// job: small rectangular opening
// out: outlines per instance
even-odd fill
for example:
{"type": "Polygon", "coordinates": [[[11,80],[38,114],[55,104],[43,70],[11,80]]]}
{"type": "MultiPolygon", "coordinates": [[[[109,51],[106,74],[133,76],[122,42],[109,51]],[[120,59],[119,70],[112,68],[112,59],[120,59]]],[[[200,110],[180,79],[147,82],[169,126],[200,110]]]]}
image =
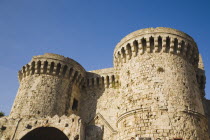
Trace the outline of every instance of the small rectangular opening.
{"type": "Polygon", "coordinates": [[[78,107],[78,99],[77,101],[74,97],[72,108],[72,110],[77,111],[78,107]]]}

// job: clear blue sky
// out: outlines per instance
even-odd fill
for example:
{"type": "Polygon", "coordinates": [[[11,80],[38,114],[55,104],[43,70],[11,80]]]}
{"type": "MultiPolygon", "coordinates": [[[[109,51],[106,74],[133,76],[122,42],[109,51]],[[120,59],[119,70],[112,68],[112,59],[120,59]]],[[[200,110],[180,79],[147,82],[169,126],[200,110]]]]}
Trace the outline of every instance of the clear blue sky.
{"type": "Polygon", "coordinates": [[[204,60],[207,78],[206,90],[207,98],[210,98],[210,62],[209,58],[210,48],[210,0],[123,0],[38,0],[0,0],[0,109],[8,115],[17,92],[18,87],[17,72],[24,65],[30,61],[32,56],[43,54],[47,52],[60,54],[72,58],[77,61],[87,70],[91,70],[112,67],[112,57],[115,46],[123,37],[129,33],[139,29],[151,27],[171,27],[186,32],[194,38],[198,45],[204,60]]]}

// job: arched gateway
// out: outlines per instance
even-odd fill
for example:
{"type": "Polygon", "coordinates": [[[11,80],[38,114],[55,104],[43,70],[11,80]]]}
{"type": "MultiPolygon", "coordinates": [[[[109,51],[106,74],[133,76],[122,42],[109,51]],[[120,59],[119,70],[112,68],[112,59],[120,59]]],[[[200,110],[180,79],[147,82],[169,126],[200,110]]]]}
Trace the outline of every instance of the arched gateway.
{"type": "Polygon", "coordinates": [[[69,140],[68,138],[63,132],[56,128],[52,127],[41,127],[37,128],[31,131],[21,138],[21,140],[69,140]]]}

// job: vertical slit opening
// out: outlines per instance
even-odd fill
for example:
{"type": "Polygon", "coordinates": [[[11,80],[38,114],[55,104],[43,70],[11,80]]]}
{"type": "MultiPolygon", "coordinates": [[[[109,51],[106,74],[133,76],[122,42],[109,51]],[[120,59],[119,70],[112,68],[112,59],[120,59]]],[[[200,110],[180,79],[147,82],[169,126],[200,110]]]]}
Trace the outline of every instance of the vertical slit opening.
{"type": "Polygon", "coordinates": [[[55,66],[54,62],[51,62],[50,69],[50,74],[52,74],[54,69],[54,64],[55,66]]]}
{"type": "Polygon", "coordinates": [[[72,82],[74,82],[75,81],[77,76],[78,76],[78,72],[76,71],[73,78],[72,82]]]}
{"type": "Polygon", "coordinates": [[[35,62],[33,61],[31,65],[32,76],[35,72],[35,62]]]}
{"type": "Polygon", "coordinates": [[[48,62],[46,60],[44,63],[43,72],[44,74],[47,73],[48,62]]]}
{"type": "Polygon", "coordinates": [[[174,43],[174,52],[177,53],[178,47],[178,40],[179,39],[175,38],[174,43]]]}
{"type": "Polygon", "coordinates": [[[66,76],[65,75],[67,71],[68,67],[66,64],[63,69],[62,76],[66,76]]]}
{"type": "Polygon", "coordinates": [[[22,69],[23,71],[23,75],[26,76],[26,70],[24,69],[26,69],[24,65],[22,69]]]}
{"type": "MultiPolygon", "coordinates": [[[[136,39],[133,43],[134,49],[134,55],[136,56],[138,53],[138,41],[136,39]]],[[[133,54],[132,53],[132,55],[133,55],[133,54]]]]}
{"type": "Polygon", "coordinates": [[[78,100],[74,98],[72,106],[72,109],[73,111],[77,111],[78,109],[78,100]]]}
{"type": "Polygon", "coordinates": [[[181,45],[180,52],[181,54],[184,53],[185,42],[183,40],[181,41],[181,45]]]}
{"type": "Polygon", "coordinates": [[[131,58],[132,54],[131,47],[132,46],[128,43],[126,47],[126,50],[127,48],[129,58],[131,58]]]}
{"type": "Polygon", "coordinates": [[[26,74],[27,75],[29,75],[30,71],[30,67],[27,63],[26,68],[27,66],[26,71],[27,69],[26,74]]]}
{"type": "Polygon", "coordinates": [[[145,52],[146,48],[146,39],[144,38],[141,39],[143,50],[143,54],[145,52]]]}
{"type": "Polygon", "coordinates": [[[102,84],[104,87],[104,77],[102,75],[102,84]]]}
{"type": "Polygon", "coordinates": [[[57,64],[56,75],[58,75],[60,73],[61,65],[60,63],[57,64]]]}
{"type": "Polygon", "coordinates": [[[69,75],[69,80],[71,77],[73,72],[73,68],[70,68],[69,73],[68,77],[69,75]]]}
{"type": "Polygon", "coordinates": [[[150,52],[153,52],[154,48],[154,37],[151,36],[149,39],[150,43],[150,49],[151,47],[150,52]]]}
{"type": "Polygon", "coordinates": [[[41,61],[38,61],[37,66],[37,70],[38,74],[40,74],[41,68],[41,61]]]}
{"type": "Polygon", "coordinates": [[[109,82],[109,76],[106,76],[106,80],[107,86],[108,88],[110,83],[109,82]]]}
{"type": "Polygon", "coordinates": [[[168,36],[166,39],[166,52],[169,52],[170,48],[170,38],[168,36]]]}
{"type": "Polygon", "coordinates": [[[162,37],[160,35],[158,38],[158,51],[159,53],[162,49],[162,37]]]}
{"type": "Polygon", "coordinates": [[[121,50],[123,57],[124,61],[126,61],[126,56],[124,46],[121,50]]]}
{"type": "Polygon", "coordinates": [[[115,87],[115,78],[113,74],[111,78],[112,83],[112,87],[115,87]]]}

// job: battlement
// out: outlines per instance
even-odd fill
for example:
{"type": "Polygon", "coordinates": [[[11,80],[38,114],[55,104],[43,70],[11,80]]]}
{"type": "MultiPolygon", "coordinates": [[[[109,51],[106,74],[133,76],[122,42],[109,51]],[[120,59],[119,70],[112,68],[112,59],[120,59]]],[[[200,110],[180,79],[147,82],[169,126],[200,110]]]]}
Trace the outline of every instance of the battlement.
{"type": "Polygon", "coordinates": [[[138,55],[142,55],[148,53],[168,53],[176,55],[181,56],[192,64],[196,67],[197,67],[199,59],[199,54],[197,46],[193,39],[188,35],[180,31],[174,29],[168,28],[158,27],[160,28],[149,28],[136,31],[128,35],[121,40],[117,45],[114,52],[114,63],[115,67],[121,66],[133,57],[135,57],[138,55]]]}
{"type": "Polygon", "coordinates": [[[107,69],[97,70],[88,72],[87,75],[86,84],[84,85],[88,88],[101,88],[99,87],[104,88],[102,87],[107,88],[114,88],[118,86],[119,82],[118,80],[119,78],[115,73],[113,68],[109,68],[107,69]]]}
{"type": "Polygon", "coordinates": [[[15,100],[9,117],[0,118],[0,139],[16,139],[20,140],[33,139],[39,139],[43,140],[53,138],[65,140],[130,140],[139,139],[157,140],[161,139],[186,140],[195,140],[199,139],[206,140],[210,139],[210,117],[209,100],[205,100],[205,87],[206,79],[204,65],[196,44],[192,37],[180,31],[169,28],[157,27],[159,28],[149,28],[136,31],[123,38],[116,46],[113,57],[114,67],[90,71],[86,71],[79,63],[72,59],[60,55],[49,53],[33,57],[31,61],[22,68],[18,73],[20,84],[17,95],[15,100]]]}
{"type": "Polygon", "coordinates": [[[80,83],[84,82],[85,76],[86,71],[85,70],[81,65],[72,59],[59,55],[55,54],[47,53],[46,54],[33,57],[33,58],[30,63],[25,65],[19,72],[18,74],[19,80],[20,81],[24,78],[30,75],[39,74],[43,74],[57,76],[63,78],[69,79],[78,84],[82,84],[80,83]]]}

